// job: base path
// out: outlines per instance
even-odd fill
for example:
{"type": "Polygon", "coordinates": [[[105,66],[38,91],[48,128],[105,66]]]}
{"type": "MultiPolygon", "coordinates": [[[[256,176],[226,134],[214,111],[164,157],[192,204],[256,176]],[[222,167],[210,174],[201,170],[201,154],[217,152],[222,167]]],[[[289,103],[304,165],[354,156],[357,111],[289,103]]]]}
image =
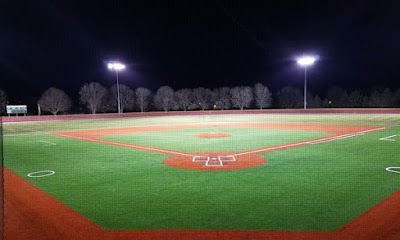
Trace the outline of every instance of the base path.
{"type": "Polygon", "coordinates": [[[203,138],[217,138],[230,137],[231,135],[230,133],[218,132],[211,132],[207,133],[201,133],[196,135],[196,137],[203,138]]]}
{"type": "MultiPolygon", "coordinates": [[[[205,124],[192,124],[165,126],[149,126],[102,129],[72,131],[55,133],[54,135],[103,144],[160,153],[170,155],[164,162],[166,165],[177,168],[200,170],[216,170],[220,171],[227,170],[233,170],[256,167],[265,163],[267,160],[258,155],[262,153],[281,150],[289,148],[298,147],[310,144],[317,144],[352,137],[369,132],[381,130],[385,128],[375,128],[367,126],[357,126],[310,124],[285,124],[263,123],[207,123],[205,124]],[[226,126],[244,128],[253,128],[265,130],[273,129],[313,131],[326,132],[332,136],[320,138],[262,148],[232,153],[220,153],[216,152],[204,153],[188,153],[154,147],[104,140],[104,137],[109,135],[130,134],[159,131],[163,131],[204,127],[206,131],[208,127],[214,127],[217,126],[226,126]]],[[[193,137],[208,138],[230,137],[230,133],[212,132],[210,133],[201,133],[193,137]]]]}

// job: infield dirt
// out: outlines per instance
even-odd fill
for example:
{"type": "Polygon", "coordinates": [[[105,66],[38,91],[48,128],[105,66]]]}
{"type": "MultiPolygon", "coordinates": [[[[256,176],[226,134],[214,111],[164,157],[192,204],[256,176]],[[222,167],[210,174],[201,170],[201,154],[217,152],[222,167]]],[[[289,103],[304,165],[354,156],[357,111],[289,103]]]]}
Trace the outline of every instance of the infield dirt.
{"type": "MultiPolygon", "coordinates": [[[[187,153],[165,149],[132,144],[122,143],[102,139],[108,135],[131,134],[147,132],[162,131],[203,127],[212,126],[227,126],[244,128],[269,129],[297,130],[325,132],[333,136],[311,140],[317,142],[323,140],[333,140],[337,137],[360,133],[366,131],[374,131],[379,129],[365,126],[347,126],[327,125],[305,124],[287,124],[243,123],[217,124],[213,123],[208,125],[200,124],[201,125],[194,124],[174,126],[170,126],[136,127],[132,127],[108,129],[101,129],[61,132],[55,133],[55,135],[104,144],[123,147],[138,149],[152,152],[156,152],[170,155],[164,162],[166,165],[177,168],[197,170],[233,170],[256,167],[265,163],[267,160],[258,155],[259,153],[285,149],[310,144],[309,140],[295,143],[283,144],[271,147],[265,147],[237,153],[220,152],[198,153],[187,153]],[[220,165],[208,165],[199,161],[191,161],[196,156],[203,156],[217,159],[220,157],[233,156],[237,161],[232,162],[226,161],[222,161],[220,165]]],[[[229,133],[202,133],[194,136],[196,137],[207,138],[231,137],[229,133]]]]}

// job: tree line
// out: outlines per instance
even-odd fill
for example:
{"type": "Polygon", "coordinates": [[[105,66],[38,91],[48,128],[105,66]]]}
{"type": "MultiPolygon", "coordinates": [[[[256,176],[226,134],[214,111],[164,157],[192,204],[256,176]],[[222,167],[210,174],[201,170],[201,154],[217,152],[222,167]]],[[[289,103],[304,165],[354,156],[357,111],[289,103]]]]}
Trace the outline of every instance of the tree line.
{"type": "MultiPolygon", "coordinates": [[[[391,108],[400,107],[400,88],[393,92],[391,89],[382,87],[373,87],[372,90],[361,92],[363,91],[357,90],[349,91],[339,87],[331,87],[326,93],[326,97],[322,99],[318,94],[314,95],[310,92],[307,93],[307,107],[310,108],[391,108]]],[[[304,96],[302,90],[288,86],[277,92],[276,97],[278,108],[302,108],[304,96]]]]}
{"type": "MultiPolygon", "coordinates": [[[[304,97],[302,89],[289,86],[284,87],[273,95],[266,85],[259,83],[252,86],[221,87],[213,89],[200,87],[192,89],[186,88],[175,90],[169,86],[163,86],[154,92],[148,88],[140,87],[133,89],[123,84],[119,84],[119,93],[121,112],[134,111],[144,112],[158,110],[165,111],[178,110],[182,111],[195,110],[207,110],[246,109],[253,108],[264,109],[273,107],[285,109],[296,108],[302,108],[304,97]]],[[[358,90],[348,91],[339,87],[333,87],[327,91],[326,97],[322,99],[319,95],[314,95],[310,92],[307,93],[307,108],[369,108],[377,108],[400,107],[400,89],[393,91],[388,88],[375,88],[371,91],[366,93],[358,90]]],[[[116,112],[118,95],[116,84],[108,88],[97,82],[83,84],[79,91],[79,103],[86,107],[86,112],[93,114],[102,113],[116,112]]],[[[46,112],[54,114],[67,113],[72,109],[73,101],[63,90],[52,87],[44,91],[37,103],[39,112],[46,112]]],[[[3,114],[7,103],[6,93],[0,89],[0,102],[3,114]]]]}
{"type": "MultiPolygon", "coordinates": [[[[119,84],[119,95],[121,112],[132,111],[138,111],[142,112],[156,110],[166,111],[175,110],[187,111],[199,109],[203,110],[216,109],[228,109],[237,108],[242,110],[246,108],[250,108],[253,104],[261,109],[271,107],[272,95],[268,88],[262,84],[258,83],[254,87],[240,86],[231,88],[225,87],[217,88],[213,90],[201,87],[192,89],[187,88],[175,90],[169,86],[162,86],[155,92],[147,88],[139,87],[134,90],[123,84],[119,84]]],[[[117,108],[118,98],[118,94],[116,85],[111,86],[109,89],[97,82],[91,82],[83,85],[79,91],[80,103],[85,106],[88,112],[92,114],[100,113],[115,112],[117,108]]],[[[55,115],[61,112],[68,112],[72,106],[72,102],[65,92],[59,89],[53,88],[49,88],[43,94],[38,103],[39,108],[43,111],[49,112],[55,115]]]]}

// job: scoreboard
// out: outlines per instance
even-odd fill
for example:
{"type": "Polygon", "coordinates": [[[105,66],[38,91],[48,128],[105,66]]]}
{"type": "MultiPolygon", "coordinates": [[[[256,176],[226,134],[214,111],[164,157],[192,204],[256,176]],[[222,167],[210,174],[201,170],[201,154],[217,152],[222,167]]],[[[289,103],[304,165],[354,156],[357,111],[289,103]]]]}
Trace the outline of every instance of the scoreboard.
{"type": "Polygon", "coordinates": [[[27,105],[7,105],[6,107],[6,111],[8,115],[15,114],[18,116],[20,114],[26,115],[27,111],[27,105]]]}

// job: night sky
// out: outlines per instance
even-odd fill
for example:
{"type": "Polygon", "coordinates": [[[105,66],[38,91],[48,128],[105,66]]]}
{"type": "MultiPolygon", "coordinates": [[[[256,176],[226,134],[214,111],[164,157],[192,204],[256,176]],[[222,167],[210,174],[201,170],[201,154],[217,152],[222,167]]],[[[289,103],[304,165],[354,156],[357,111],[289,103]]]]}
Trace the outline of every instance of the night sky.
{"type": "Polygon", "coordinates": [[[319,61],[308,70],[309,88],[312,92],[322,95],[329,87],[336,86],[352,89],[363,89],[378,85],[395,89],[400,87],[400,4],[395,1],[248,1],[224,0],[204,1],[142,0],[120,1],[76,1],[2,0],[0,4],[0,88],[5,90],[12,104],[35,102],[46,88],[55,87],[65,90],[73,98],[77,99],[79,88],[86,82],[97,81],[108,87],[115,83],[115,73],[109,71],[106,65],[109,60],[120,60],[127,65],[126,71],[120,73],[120,82],[134,88],[141,86],[155,90],[162,85],[169,85],[176,90],[181,88],[210,87],[245,85],[252,86],[259,81],[275,92],[287,85],[302,88],[304,79],[304,69],[296,65],[295,58],[305,53],[318,54],[319,61]]]}

